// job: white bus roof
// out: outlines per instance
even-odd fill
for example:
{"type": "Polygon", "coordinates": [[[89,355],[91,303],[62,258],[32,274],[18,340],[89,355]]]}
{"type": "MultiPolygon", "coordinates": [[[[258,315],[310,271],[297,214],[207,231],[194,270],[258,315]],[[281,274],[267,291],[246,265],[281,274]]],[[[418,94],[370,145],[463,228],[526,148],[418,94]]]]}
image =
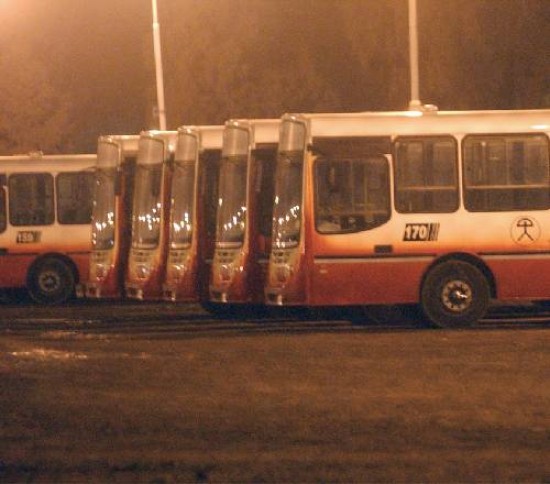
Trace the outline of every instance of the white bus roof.
{"type": "Polygon", "coordinates": [[[284,114],[283,119],[293,117],[305,119],[309,126],[309,137],[385,136],[412,135],[464,134],[487,133],[514,133],[539,132],[550,133],[550,110],[513,110],[491,111],[435,111],[426,111],[376,112],[309,114],[284,114]]]}
{"type": "Polygon", "coordinates": [[[97,163],[97,154],[71,154],[45,155],[38,153],[32,153],[27,155],[22,155],[0,156],[0,173],[11,172],[27,173],[32,172],[46,172],[53,173],[61,171],[81,171],[95,168],[97,163]]]}
{"type": "Polygon", "coordinates": [[[279,119],[231,119],[226,122],[225,126],[247,124],[253,127],[254,135],[254,144],[263,143],[277,143],[279,139],[279,131],[281,120],[279,119]]]}
{"type": "Polygon", "coordinates": [[[118,144],[123,152],[127,154],[137,154],[139,145],[139,140],[140,136],[138,134],[134,135],[101,135],[98,139],[98,144],[104,142],[109,143],[113,143],[118,144]]]}
{"type": "Polygon", "coordinates": [[[152,138],[161,139],[168,143],[168,148],[170,152],[174,152],[176,147],[177,140],[177,136],[178,132],[176,131],[168,131],[150,130],[146,130],[148,131],[143,131],[140,135],[141,138],[152,138]]]}
{"type": "Polygon", "coordinates": [[[183,132],[196,133],[200,135],[201,145],[201,150],[206,149],[221,149],[223,144],[223,135],[224,125],[207,125],[203,126],[185,125],[178,128],[178,132],[183,132]]]}

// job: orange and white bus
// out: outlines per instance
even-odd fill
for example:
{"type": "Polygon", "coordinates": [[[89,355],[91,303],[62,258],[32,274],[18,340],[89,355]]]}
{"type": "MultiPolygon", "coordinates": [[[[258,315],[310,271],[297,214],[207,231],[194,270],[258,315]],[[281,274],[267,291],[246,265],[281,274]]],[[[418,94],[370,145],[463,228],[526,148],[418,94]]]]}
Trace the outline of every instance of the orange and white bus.
{"type": "Polygon", "coordinates": [[[129,250],[129,237],[131,222],[133,180],[138,149],[139,135],[111,135],[98,138],[97,165],[94,195],[94,205],[92,215],[92,250],[90,257],[89,273],[83,292],[87,298],[119,298],[124,296],[124,281],[129,250]]]}
{"type": "Polygon", "coordinates": [[[425,108],[422,112],[289,115],[283,117],[276,176],[273,236],[266,296],[269,304],[320,306],[418,304],[431,324],[442,327],[471,325],[484,316],[491,300],[541,300],[550,299],[550,182],[549,154],[550,110],[445,112],[425,108]]]}
{"type": "Polygon", "coordinates": [[[225,126],[221,169],[219,185],[216,242],[210,286],[210,298],[212,302],[234,305],[243,307],[263,304],[265,279],[269,254],[270,250],[275,166],[279,136],[280,119],[275,120],[232,120],[227,122],[225,126]]]}
{"type": "Polygon", "coordinates": [[[140,134],[139,148],[134,179],[131,239],[125,285],[126,296],[133,299],[146,300],[158,300],[162,298],[162,285],[164,278],[166,263],[169,219],[171,167],[174,157],[177,139],[177,131],[147,131],[140,134]]]}
{"type": "Polygon", "coordinates": [[[218,202],[218,182],[223,136],[223,126],[184,126],[178,129],[178,141],[172,178],[170,227],[169,232],[169,250],[165,278],[163,286],[163,299],[175,302],[198,302],[206,304],[208,300],[208,286],[214,249],[216,214],[218,202]]]}
{"type": "Polygon", "coordinates": [[[37,153],[29,155],[1,156],[0,162],[0,288],[26,288],[33,301],[43,304],[57,304],[62,303],[74,296],[76,285],[87,272],[91,243],[91,218],[96,155],[44,155],[37,153]]]}

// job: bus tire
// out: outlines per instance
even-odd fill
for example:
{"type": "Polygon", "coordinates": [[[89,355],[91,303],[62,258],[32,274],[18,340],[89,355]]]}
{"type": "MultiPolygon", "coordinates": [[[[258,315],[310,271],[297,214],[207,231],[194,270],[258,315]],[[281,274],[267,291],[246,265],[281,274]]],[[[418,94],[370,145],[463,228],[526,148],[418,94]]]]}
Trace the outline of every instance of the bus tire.
{"type": "Polygon", "coordinates": [[[46,257],[39,260],[33,265],[29,271],[27,279],[27,289],[32,300],[37,303],[51,305],[64,303],[73,296],[75,291],[75,275],[69,263],[58,257],[46,257]]]}
{"type": "Polygon", "coordinates": [[[421,289],[421,307],[425,316],[433,326],[444,328],[460,328],[472,326],[487,313],[490,297],[490,289],[486,278],[480,270],[471,264],[463,261],[447,261],[436,266],[428,272],[421,289]]]}

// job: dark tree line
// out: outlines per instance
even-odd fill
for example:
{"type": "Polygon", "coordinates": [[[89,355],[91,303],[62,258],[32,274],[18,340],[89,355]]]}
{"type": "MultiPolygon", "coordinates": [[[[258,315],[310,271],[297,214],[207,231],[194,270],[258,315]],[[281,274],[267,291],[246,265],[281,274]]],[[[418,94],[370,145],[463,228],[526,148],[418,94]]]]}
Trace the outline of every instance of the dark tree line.
{"type": "MultiPolygon", "coordinates": [[[[409,77],[407,0],[157,0],[161,28],[168,127],[172,130],[183,124],[220,124],[231,117],[276,118],[284,112],[326,112],[405,109],[409,100],[409,77]]],[[[98,134],[134,133],[155,127],[155,76],[152,45],[150,0],[95,0],[89,3],[72,0],[19,0],[3,12],[4,21],[0,36],[0,154],[11,154],[40,148],[46,152],[94,152],[98,134]]],[[[543,0],[418,0],[421,99],[445,109],[504,109],[550,107],[550,2],[543,0]]]]}

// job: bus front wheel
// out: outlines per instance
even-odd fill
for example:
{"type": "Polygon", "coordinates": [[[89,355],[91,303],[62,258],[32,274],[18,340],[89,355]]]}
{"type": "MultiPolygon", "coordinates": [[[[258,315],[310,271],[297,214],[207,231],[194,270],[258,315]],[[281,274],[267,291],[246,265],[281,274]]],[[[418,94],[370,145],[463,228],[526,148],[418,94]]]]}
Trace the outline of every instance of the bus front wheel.
{"type": "Polygon", "coordinates": [[[439,264],[429,271],[421,289],[421,306],[424,314],[433,326],[444,328],[456,328],[472,326],[486,314],[490,298],[489,286],[486,278],[480,270],[471,264],[463,261],[450,261],[439,264]]]}
{"type": "Polygon", "coordinates": [[[68,263],[61,259],[56,257],[47,257],[36,262],[30,270],[28,276],[27,283],[27,287],[29,294],[33,301],[42,304],[59,304],[65,302],[74,294],[75,288],[75,277],[72,269],[68,263]]]}

